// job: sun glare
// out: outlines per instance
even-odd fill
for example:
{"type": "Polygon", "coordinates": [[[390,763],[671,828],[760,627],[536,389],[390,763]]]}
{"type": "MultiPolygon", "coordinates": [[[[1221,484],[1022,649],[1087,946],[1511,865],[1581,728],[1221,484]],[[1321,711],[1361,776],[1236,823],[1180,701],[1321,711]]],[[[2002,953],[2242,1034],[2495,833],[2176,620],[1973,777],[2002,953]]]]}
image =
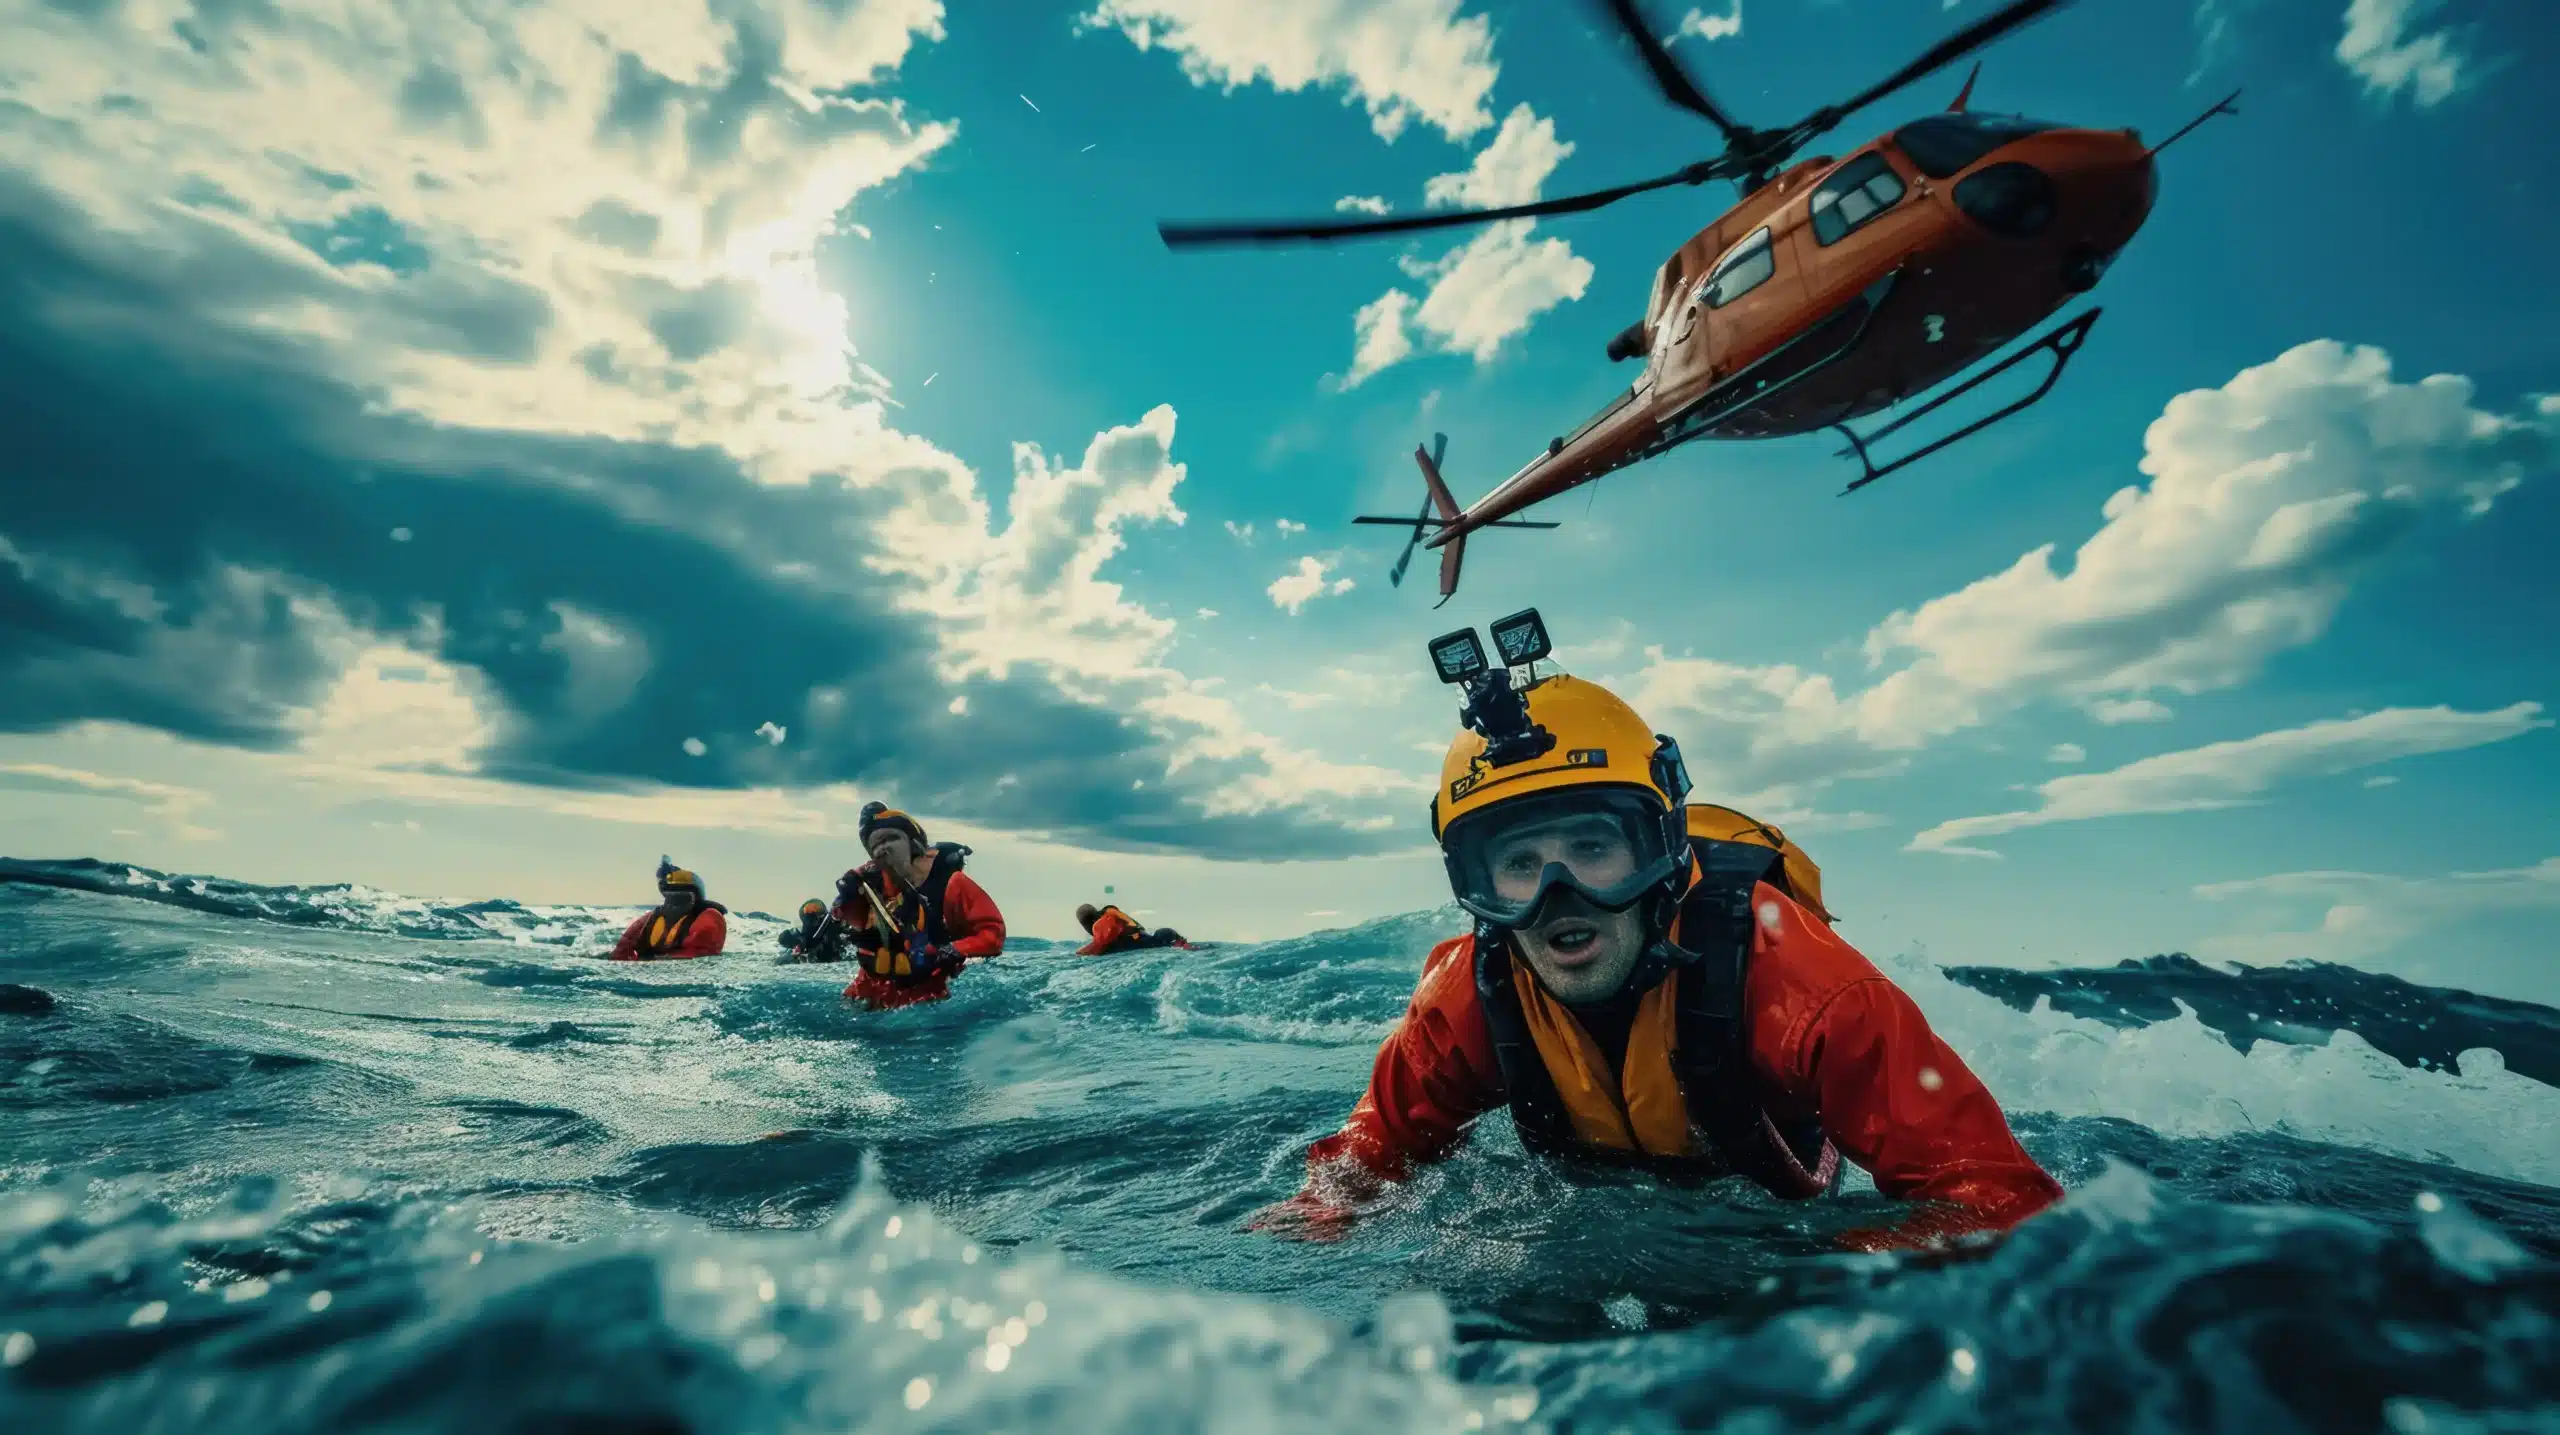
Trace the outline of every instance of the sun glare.
{"type": "Polygon", "coordinates": [[[843,297],[819,281],[813,240],[805,225],[783,221],[738,234],[729,244],[722,268],[728,275],[754,285],[759,297],[759,316],[783,351],[784,373],[796,391],[810,397],[842,389],[851,382],[854,348],[849,334],[850,308],[843,297]]]}

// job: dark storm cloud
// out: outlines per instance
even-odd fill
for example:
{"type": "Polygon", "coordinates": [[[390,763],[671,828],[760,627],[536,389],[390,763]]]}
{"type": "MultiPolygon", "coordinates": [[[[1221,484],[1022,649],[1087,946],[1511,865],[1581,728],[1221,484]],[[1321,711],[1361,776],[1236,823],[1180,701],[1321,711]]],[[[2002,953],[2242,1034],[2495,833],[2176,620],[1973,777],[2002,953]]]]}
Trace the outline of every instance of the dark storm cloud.
{"type": "MultiPolygon", "coordinates": [[[[1289,814],[1201,821],[1181,797],[1236,770],[1205,761],[1168,786],[1159,742],[1116,713],[1067,701],[1037,675],[970,683],[965,720],[931,669],[935,637],[855,555],[876,490],[761,487],[719,451],[456,429],[378,413],[310,347],[224,322],[247,298],[307,293],[313,277],[209,228],[190,245],[145,247],[103,236],[22,181],[0,178],[0,489],[0,730],[37,731],[84,719],[118,719],[214,742],[271,747],[292,741],[291,711],[324,693],[344,655],[335,613],[378,633],[432,632],[436,656],[479,671],[512,716],[488,773],[551,786],[891,783],[906,803],[973,823],[1108,846],[1236,856],[1336,856],[1380,843],[1289,814]],[[780,748],[752,736],[768,719],[790,729],[780,748]]],[[[475,352],[506,354],[522,319],[484,324],[475,352]]]]}

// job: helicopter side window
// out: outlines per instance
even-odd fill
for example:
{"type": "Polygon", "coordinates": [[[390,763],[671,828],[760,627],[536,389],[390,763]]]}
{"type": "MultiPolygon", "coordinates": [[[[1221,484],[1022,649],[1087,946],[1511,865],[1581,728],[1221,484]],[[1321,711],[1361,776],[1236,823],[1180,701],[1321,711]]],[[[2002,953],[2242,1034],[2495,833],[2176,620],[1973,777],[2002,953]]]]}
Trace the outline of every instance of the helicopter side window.
{"type": "Polygon", "coordinates": [[[1764,226],[1736,244],[1716,265],[1699,287],[1698,296],[1708,308],[1720,308],[1761,285],[1774,275],[1775,259],[1770,230],[1764,226]]]}
{"type": "Polygon", "coordinates": [[[1895,205],[1905,194],[1905,187],[1881,153],[1871,151],[1840,167],[1815,190],[1810,199],[1811,224],[1818,244],[1829,247],[1895,205]]]}

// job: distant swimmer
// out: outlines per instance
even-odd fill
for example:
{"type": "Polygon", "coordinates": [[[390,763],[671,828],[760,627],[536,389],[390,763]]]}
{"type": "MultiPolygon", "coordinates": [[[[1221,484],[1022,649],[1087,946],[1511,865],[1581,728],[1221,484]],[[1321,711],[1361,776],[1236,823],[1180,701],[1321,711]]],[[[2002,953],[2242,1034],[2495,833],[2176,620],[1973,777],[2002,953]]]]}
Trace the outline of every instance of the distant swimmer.
{"type": "Polygon", "coordinates": [[[1076,917],[1091,939],[1074,954],[1084,956],[1103,955],[1131,950],[1173,947],[1190,950],[1191,944],[1176,931],[1166,928],[1149,931],[1115,905],[1098,908],[1089,903],[1078,906],[1076,917]]]}
{"type": "Polygon", "coordinates": [[[610,960],[625,961],[690,959],[721,954],[726,943],[725,906],[705,899],[699,876],[662,859],[657,876],[661,905],[631,923],[612,952],[610,960]]]}
{"type": "Polygon", "coordinates": [[[824,901],[812,897],[799,906],[799,926],[778,933],[778,943],[786,953],[779,964],[832,963],[843,961],[849,933],[843,924],[835,919],[824,901]]]}
{"type": "Polygon", "coordinates": [[[1431,643],[1443,681],[1465,683],[1464,728],[1447,749],[1431,813],[1456,901],[1476,918],[1473,932],[1438,945],[1344,1128],[1310,1147],[1305,1188],[1254,1217],[1255,1228],[1330,1237],[1384,1186],[1454,1152],[1478,1117],[1506,1105],[1526,1149],[1564,1164],[1632,1166],[1681,1183],[1742,1176],[1783,1199],[1811,1198],[1832,1189],[1844,1154],[1888,1196],[1926,1204],[1890,1227],[1841,1238],[1860,1250],[1905,1247],[1968,1231],[2006,1229],[2059,1199],[2063,1190],[2018,1143],[1995,1099],[1898,987],[1832,931],[1817,866],[1779,831],[1730,809],[1693,803],[1677,745],[1599,684],[1535,670],[1549,648],[1534,609],[1493,626],[1506,663],[1530,668],[1525,692],[1487,662],[1472,630],[1431,643]]]}
{"type": "Polygon", "coordinates": [[[859,835],[872,860],[842,877],[833,916],[847,928],[862,970],[843,994],[878,1011],[946,998],[950,980],[969,960],[991,958],[1003,952],[1005,920],[990,896],[962,870],[969,848],[953,843],[930,844],[917,819],[874,801],[860,811],[859,835]]]}

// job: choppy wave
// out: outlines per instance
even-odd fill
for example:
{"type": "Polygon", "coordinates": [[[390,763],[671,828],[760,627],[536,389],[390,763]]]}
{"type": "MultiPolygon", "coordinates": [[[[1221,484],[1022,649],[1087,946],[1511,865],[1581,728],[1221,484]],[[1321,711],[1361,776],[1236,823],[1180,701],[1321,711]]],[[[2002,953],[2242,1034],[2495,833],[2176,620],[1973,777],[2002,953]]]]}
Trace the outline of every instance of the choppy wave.
{"type": "MultiPolygon", "coordinates": [[[[216,877],[168,874],[130,864],[84,859],[41,861],[0,858],[0,884],[90,892],[132,898],[210,915],[427,940],[503,939],[530,944],[574,946],[610,938],[641,907],[531,906],[503,898],[445,905],[350,883],[309,886],[265,886],[216,877]]],[[[774,921],[768,914],[748,913],[762,921],[774,921]]]]}
{"type": "Polygon", "coordinates": [[[2560,1103],[2542,1060],[2554,1013],[2320,967],[2232,974],[2175,962],[2034,975],[1882,959],[1996,1093],[2071,1200],[1992,1247],[1929,1257],[1851,1257],[1832,1238],[1890,1213],[1864,1184],[1807,1206],[1628,1182],[1573,1184],[1527,1159],[1498,1120],[1337,1245],[1285,1243],[1240,1230],[1247,1213],[1295,1187],[1304,1143],[1340,1121],[1447,915],[1428,913],[1262,946],[1078,960],[1035,942],[963,977],[949,1003],[880,1015],[846,1008],[840,969],[774,966],[770,918],[738,921],[731,956],[699,963],[611,967],[579,955],[622,919],[611,910],[426,903],[352,887],[262,888],[82,863],[10,863],[0,890],[0,1426],[4,1429],[243,1431],[1353,1430],[2522,1431],[2560,1423],[2560,1103]]]}
{"type": "Polygon", "coordinates": [[[2428,986],[2336,964],[2302,961],[2275,967],[2210,967],[2182,953],[2126,960],[2109,969],[2032,971],[1999,967],[1951,967],[1947,976],[2025,1010],[2044,1002],[2061,1011],[2127,1029],[2175,1019],[2186,1009],[2245,1053],[2257,1041],[2319,1044],[2346,1030],[2398,1061],[2429,1069],[2456,1070],[2465,1051],[2496,1050],[2508,1069],[2547,1084],[2560,1085],[2560,1013],[2535,1004],[2428,986]]]}

